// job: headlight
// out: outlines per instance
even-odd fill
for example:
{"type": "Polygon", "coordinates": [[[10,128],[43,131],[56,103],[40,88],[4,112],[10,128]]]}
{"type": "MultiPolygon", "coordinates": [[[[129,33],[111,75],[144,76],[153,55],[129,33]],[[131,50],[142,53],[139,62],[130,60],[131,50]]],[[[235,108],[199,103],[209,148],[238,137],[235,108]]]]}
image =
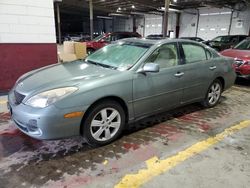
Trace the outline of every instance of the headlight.
{"type": "Polygon", "coordinates": [[[63,88],[59,88],[43,92],[38,94],[34,96],[33,96],[26,101],[25,104],[30,106],[40,108],[44,108],[67,96],[71,94],[77,90],[79,89],[76,87],[65,87],[63,88]]]}

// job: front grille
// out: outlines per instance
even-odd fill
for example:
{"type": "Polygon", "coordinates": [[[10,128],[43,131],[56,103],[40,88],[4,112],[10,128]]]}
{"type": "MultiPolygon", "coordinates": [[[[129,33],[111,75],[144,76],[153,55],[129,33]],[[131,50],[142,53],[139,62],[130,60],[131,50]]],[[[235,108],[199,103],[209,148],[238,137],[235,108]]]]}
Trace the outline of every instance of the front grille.
{"type": "Polygon", "coordinates": [[[18,104],[16,105],[20,104],[21,104],[21,103],[25,97],[26,96],[19,93],[16,91],[14,91],[15,100],[15,104],[18,104]]]}

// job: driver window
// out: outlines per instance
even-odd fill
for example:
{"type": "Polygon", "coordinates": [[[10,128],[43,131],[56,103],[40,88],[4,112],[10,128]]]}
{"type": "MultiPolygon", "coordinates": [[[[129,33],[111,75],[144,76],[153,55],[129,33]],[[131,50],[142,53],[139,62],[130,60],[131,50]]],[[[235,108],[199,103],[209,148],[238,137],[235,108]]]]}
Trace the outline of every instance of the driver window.
{"type": "Polygon", "coordinates": [[[146,62],[147,63],[155,63],[159,65],[161,69],[162,69],[175,66],[178,65],[178,60],[177,49],[175,44],[167,44],[160,46],[157,50],[152,53],[146,62]]]}

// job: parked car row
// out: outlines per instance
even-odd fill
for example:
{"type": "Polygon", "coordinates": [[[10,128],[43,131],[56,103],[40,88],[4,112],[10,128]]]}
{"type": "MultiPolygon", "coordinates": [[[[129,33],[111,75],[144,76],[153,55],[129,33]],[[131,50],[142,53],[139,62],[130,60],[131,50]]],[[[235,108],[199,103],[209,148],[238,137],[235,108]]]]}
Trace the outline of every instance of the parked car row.
{"type": "Polygon", "coordinates": [[[91,40],[90,35],[85,34],[85,35],[80,33],[80,34],[75,33],[73,34],[68,34],[64,35],[63,40],[66,41],[82,42],[88,41],[91,40]]]}
{"type": "Polygon", "coordinates": [[[231,48],[235,46],[240,42],[247,38],[247,35],[227,35],[223,36],[219,36],[211,40],[207,41],[206,41],[203,43],[213,48],[218,51],[223,51],[223,50],[231,48]]]}

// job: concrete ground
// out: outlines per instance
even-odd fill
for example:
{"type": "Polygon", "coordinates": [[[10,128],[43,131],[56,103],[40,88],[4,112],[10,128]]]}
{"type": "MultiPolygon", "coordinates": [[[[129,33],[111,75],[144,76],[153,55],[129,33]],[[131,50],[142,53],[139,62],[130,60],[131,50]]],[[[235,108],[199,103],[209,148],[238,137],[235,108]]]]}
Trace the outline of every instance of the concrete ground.
{"type": "Polygon", "coordinates": [[[223,94],[220,104],[214,108],[206,109],[198,104],[190,105],[142,120],[125,132],[123,137],[111,144],[100,148],[92,148],[84,143],[80,137],[56,141],[39,141],[28,137],[15,128],[9,117],[6,106],[6,96],[0,96],[0,187],[103,187],[149,187],[195,187],[246,188],[250,187],[250,82],[243,80],[238,80],[237,84],[223,94]]]}

